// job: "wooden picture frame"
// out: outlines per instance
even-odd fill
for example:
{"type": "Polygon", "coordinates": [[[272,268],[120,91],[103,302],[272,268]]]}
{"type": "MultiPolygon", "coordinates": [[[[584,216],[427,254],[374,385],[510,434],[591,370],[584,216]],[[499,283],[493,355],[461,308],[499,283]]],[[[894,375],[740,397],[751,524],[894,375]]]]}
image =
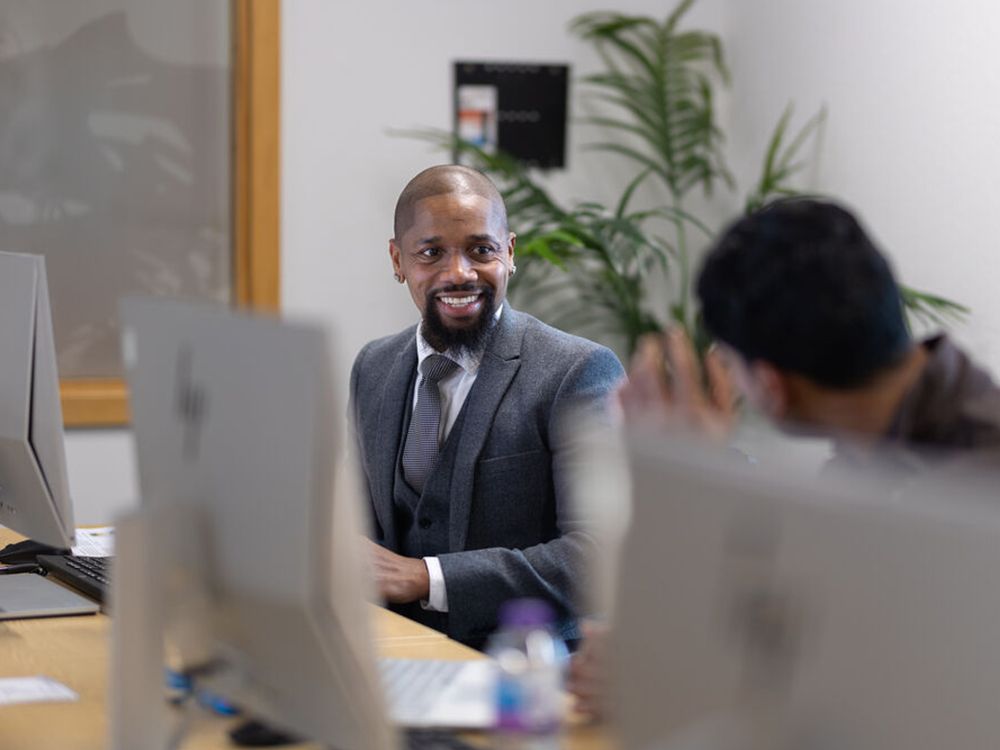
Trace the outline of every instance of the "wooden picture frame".
{"type": "MultiPolygon", "coordinates": [[[[279,308],[280,271],[280,0],[232,0],[233,57],[232,110],[233,165],[232,174],[233,302],[236,307],[275,311],[279,308]]],[[[127,384],[121,379],[62,379],[60,386],[65,427],[114,427],[127,425],[129,420],[127,384]]]]}

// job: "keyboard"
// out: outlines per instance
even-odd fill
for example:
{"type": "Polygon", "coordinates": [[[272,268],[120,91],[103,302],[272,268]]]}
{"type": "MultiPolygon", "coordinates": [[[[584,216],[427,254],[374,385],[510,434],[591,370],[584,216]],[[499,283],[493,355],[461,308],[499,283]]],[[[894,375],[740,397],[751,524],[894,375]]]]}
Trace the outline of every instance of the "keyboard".
{"type": "Polygon", "coordinates": [[[110,568],[113,557],[78,557],[70,555],[38,555],[38,564],[51,576],[67,584],[100,603],[104,603],[110,590],[110,568]]]}
{"type": "MultiPolygon", "coordinates": [[[[233,744],[239,747],[278,747],[305,742],[302,738],[272,728],[268,725],[255,720],[250,720],[233,729],[229,734],[233,744]]],[[[426,729],[407,729],[401,733],[403,750],[476,750],[476,747],[461,740],[453,733],[447,731],[426,729]]]]}

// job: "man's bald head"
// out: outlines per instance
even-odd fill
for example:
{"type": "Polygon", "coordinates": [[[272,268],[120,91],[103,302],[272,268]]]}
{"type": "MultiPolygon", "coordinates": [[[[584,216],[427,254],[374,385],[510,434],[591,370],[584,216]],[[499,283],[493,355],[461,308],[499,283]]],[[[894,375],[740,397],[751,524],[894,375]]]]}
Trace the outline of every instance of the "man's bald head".
{"type": "Polygon", "coordinates": [[[502,197],[493,182],[478,170],[458,165],[439,165],[425,169],[415,176],[405,187],[398,198],[394,215],[394,236],[398,242],[413,223],[415,205],[422,199],[444,194],[459,194],[476,195],[488,200],[500,215],[505,232],[507,228],[506,210],[502,197]]]}

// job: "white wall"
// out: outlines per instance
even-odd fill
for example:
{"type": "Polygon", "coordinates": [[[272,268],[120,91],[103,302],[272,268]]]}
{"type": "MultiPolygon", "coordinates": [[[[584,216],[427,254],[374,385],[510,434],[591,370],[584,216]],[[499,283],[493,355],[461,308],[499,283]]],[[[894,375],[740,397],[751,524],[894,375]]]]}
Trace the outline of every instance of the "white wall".
{"type": "Polygon", "coordinates": [[[66,433],[66,454],[70,491],[74,505],[76,524],[100,524],[109,523],[121,512],[135,505],[138,495],[138,487],[131,430],[71,430],[66,433]]]}
{"type": "Polygon", "coordinates": [[[740,174],[754,174],[759,167],[761,147],[787,101],[794,100],[801,118],[827,103],[830,118],[814,186],[854,205],[891,258],[904,282],[960,301],[973,308],[972,318],[956,332],[994,371],[1000,372],[1000,240],[996,227],[1000,155],[1000,98],[1000,47],[995,43],[1000,26],[1000,5],[982,0],[953,0],[944,4],[910,0],[730,0],[726,37],[734,77],[731,111],[737,167],[740,174]]]}

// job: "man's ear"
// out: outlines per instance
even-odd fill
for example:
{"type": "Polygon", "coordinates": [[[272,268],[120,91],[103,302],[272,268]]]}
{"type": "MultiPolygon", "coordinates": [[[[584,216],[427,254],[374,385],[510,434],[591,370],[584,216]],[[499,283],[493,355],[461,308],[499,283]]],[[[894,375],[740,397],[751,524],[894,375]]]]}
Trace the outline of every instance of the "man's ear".
{"type": "Polygon", "coordinates": [[[402,273],[401,262],[401,251],[394,237],[389,240],[389,246],[388,248],[394,273],[397,278],[401,280],[404,278],[402,273]]]}
{"type": "Polygon", "coordinates": [[[750,370],[757,398],[757,407],[764,411],[766,416],[777,422],[785,421],[789,416],[792,398],[791,387],[788,376],[781,370],[769,362],[757,360],[750,365],[750,370]]]}

